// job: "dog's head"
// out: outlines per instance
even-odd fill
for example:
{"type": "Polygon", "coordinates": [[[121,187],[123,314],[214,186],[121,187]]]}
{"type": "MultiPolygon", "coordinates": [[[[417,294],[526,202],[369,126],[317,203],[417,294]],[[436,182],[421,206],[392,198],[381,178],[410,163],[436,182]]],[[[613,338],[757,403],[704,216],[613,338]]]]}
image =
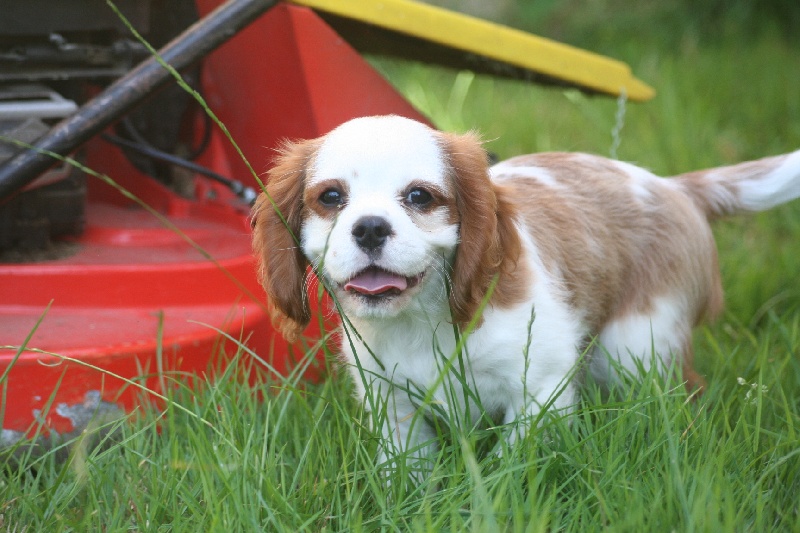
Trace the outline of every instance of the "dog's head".
{"type": "Polygon", "coordinates": [[[254,208],[254,247],[259,263],[259,275],[268,295],[275,323],[287,339],[294,340],[311,319],[305,289],[309,263],[348,316],[390,318],[406,312],[440,313],[449,306],[454,321],[461,326],[471,321],[495,275],[519,254],[519,243],[509,206],[489,179],[486,154],[476,136],[440,133],[416,121],[394,116],[355,118],[320,138],[286,145],[268,176],[267,194],[261,194],[254,208]]]}

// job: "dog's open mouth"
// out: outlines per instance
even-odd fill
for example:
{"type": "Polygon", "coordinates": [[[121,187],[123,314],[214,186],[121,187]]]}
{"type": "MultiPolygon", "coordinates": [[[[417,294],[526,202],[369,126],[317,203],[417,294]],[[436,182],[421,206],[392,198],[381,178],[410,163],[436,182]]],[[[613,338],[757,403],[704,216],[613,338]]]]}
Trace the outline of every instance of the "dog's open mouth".
{"type": "Polygon", "coordinates": [[[369,267],[357,274],[344,284],[344,290],[367,296],[379,297],[396,295],[419,284],[425,272],[409,277],[387,271],[378,267],[369,267]]]}

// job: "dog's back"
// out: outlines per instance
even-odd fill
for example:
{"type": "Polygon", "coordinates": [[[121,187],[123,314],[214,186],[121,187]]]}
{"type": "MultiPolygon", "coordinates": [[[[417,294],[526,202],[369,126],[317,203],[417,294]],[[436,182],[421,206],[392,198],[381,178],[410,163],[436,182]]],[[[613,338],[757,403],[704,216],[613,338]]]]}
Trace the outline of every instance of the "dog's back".
{"type": "MultiPolygon", "coordinates": [[[[636,166],[586,154],[548,153],[517,157],[497,164],[490,170],[499,192],[517,205],[521,222],[541,263],[559,283],[572,308],[582,314],[588,336],[597,336],[599,351],[606,351],[631,370],[641,361],[648,367],[649,353],[657,353],[670,364],[670,354],[679,355],[685,377],[694,386],[702,383],[692,368],[691,329],[705,318],[713,318],[722,308],[722,292],[713,237],[707,221],[725,215],[767,209],[800,196],[800,152],[787,155],[681,175],[671,179],[660,178],[636,166]]],[[[605,355],[597,353],[591,367],[598,378],[607,379],[610,372],[605,355]]]]}

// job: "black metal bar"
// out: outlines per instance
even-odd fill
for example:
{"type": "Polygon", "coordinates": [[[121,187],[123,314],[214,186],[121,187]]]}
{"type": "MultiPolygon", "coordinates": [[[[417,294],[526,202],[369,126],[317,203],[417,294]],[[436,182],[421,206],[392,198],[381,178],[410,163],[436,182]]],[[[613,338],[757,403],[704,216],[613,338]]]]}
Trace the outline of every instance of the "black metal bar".
{"type": "MultiPolygon", "coordinates": [[[[173,77],[154,57],[150,57],[84,105],[73,115],[61,121],[33,145],[36,149],[66,155],[94,136],[144,100],[155,90],[166,84],[173,77]]],[[[179,70],[191,65],[225,42],[275,4],[277,0],[229,0],[186,30],[163,48],[159,54],[166,63],[179,70]]],[[[34,149],[27,149],[0,167],[0,200],[6,199],[24,187],[56,162],[53,158],[34,149]]]]}
{"type": "Polygon", "coordinates": [[[101,134],[100,138],[114,145],[123,147],[136,152],[150,158],[187,169],[193,172],[204,176],[225,186],[238,196],[243,200],[249,203],[253,202],[257,196],[257,192],[253,189],[244,185],[240,182],[229,178],[191,161],[157,149],[152,146],[133,141],[114,135],[101,134]]]}

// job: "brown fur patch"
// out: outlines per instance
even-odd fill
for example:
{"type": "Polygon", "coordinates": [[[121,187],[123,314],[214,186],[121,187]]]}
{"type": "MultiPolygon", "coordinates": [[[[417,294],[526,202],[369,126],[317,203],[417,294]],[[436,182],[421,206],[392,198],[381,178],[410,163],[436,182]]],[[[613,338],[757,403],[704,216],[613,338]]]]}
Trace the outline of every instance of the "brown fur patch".
{"type": "Polygon", "coordinates": [[[518,262],[521,251],[521,243],[515,224],[517,213],[507,191],[491,182],[488,175],[487,157],[476,134],[459,135],[440,133],[440,141],[451,171],[454,188],[455,208],[449,212],[459,215],[459,243],[452,271],[451,306],[455,322],[465,327],[478,312],[480,305],[495,277],[498,277],[490,303],[501,307],[509,307],[525,299],[529,295],[520,288],[530,287],[530,275],[524,262],[518,262]]]}
{"type": "Polygon", "coordinates": [[[706,387],[706,382],[704,378],[694,370],[693,364],[694,358],[694,352],[692,342],[691,333],[689,333],[685,339],[682,354],[682,376],[685,381],[686,388],[690,393],[695,391],[702,392],[706,387]]]}
{"type": "MultiPolygon", "coordinates": [[[[535,167],[548,174],[557,185],[525,176],[523,170],[506,169],[502,182],[510,188],[544,265],[561,282],[572,307],[587,314],[583,318],[592,334],[597,334],[607,323],[631,314],[646,314],[652,311],[653,300],[659,296],[679,294],[686,298],[691,324],[685,324],[687,331],[704,317],[718,312],[722,304],[722,291],[717,268],[716,248],[706,218],[678,187],[657,179],[644,180],[626,173],[623,168],[606,159],[582,154],[550,153],[511,159],[503,164],[512,167],[535,167]]],[[[691,352],[685,351],[683,360],[689,371],[691,352]]]]}
{"type": "Polygon", "coordinates": [[[258,264],[258,277],[268,296],[271,318],[275,326],[289,342],[294,342],[311,319],[307,296],[304,292],[308,263],[300,248],[299,239],[304,209],[303,196],[305,173],[319,145],[319,140],[310,140],[286,145],[281,152],[274,167],[269,171],[266,192],[260,194],[253,208],[253,245],[258,264]]]}
{"type": "Polygon", "coordinates": [[[329,220],[333,220],[337,215],[340,209],[347,202],[348,188],[345,182],[333,179],[315,183],[306,189],[303,193],[304,206],[321,218],[329,220]],[[341,192],[344,202],[342,206],[331,207],[323,205],[319,200],[321,194],[329,189],[335,189],[341,192]]]}

